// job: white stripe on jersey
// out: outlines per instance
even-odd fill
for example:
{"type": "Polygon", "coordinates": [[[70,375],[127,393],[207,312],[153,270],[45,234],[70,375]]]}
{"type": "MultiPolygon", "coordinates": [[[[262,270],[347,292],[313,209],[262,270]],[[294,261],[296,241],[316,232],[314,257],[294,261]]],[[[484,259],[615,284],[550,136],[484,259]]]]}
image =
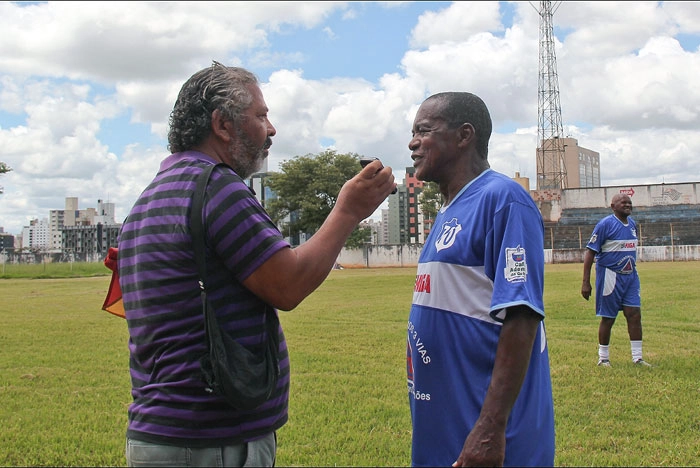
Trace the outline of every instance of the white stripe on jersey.
{"type": "Polygon", "coordinates": [[[611,252],[632,251],[636,251],[637,245],[637,239],[623,240],[618,240],[608,239],[601,247],[601,252],[611,252]]]}
{"type": "Polygon", "coordinates": [[[493,289],[493,282],[485,275],[483,266],[467,266],[437,262],[430,262],[418,264],[416,288],[414,287],[413,304],[439,309],[484,321],[500,325],[501,323],[493,319],[489,314],[493,289]],[[425,281],[429,281],[429,292],[425,281]]]}

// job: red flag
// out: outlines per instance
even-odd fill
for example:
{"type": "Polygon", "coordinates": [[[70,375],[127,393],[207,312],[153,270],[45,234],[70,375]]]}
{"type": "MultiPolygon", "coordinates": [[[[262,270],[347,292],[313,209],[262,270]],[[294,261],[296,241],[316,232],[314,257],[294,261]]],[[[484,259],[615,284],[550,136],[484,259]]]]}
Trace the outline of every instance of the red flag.
{"type": "Polygon", "coordinates": [[[122,295],[119,283],[119,277],[117,263],[118,248],[110,247],[108,250],[108,254],[104,261],[105,266],[113,271],[108,291],[102,309],[119,317],[125,318],[125,313],[122,299],[122,295]]]}

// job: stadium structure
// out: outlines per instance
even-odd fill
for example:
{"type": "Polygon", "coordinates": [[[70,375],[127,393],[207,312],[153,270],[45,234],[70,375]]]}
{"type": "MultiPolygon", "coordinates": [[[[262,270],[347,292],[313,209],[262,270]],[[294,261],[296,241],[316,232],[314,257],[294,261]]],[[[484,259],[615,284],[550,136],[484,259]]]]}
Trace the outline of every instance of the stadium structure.
{"type": "MultiPolygon", "coordinates": [[[[610,206],[613,196],[618,193],[628,194],[633,202],[633,218],[638,224],[639,260],[700,260],[700,182],[640,185],[602,186],[600,153],[580,145],[577,140],[564,134],[563,129],[553,28],[553,15],[562,2],[540,1],[537,11],[540,17],[538,97],[538,146],[535,151],[537,174],[536,186],[531,189],[529,180],[516,173],[514,179],[529,191],[541,212],[545,226],[545,249],[547,261],[553,263],[582,262],[585,247],[597,222],[612,212],[610,206]]],[[[341,254],[340,262],[346,265],[385,266],[410,265],[416,263],[420,248],[431,226],[429,219],[424,219],[419,200],[424,184],[415,178],[414,167],[407,167],[404,181],[396,194],[389,197],[389,209],[383,212],[381,232],[376,237],[377,241],[366,247],[361,258],[347,253],[341,254]]]]}
{"type": "Polygon", "coordinates": [[[611,213],[610,204],[614,194],[624,193],[630,196],[633,202],[633,218],[638,223],[639,246],[671,246],[700,244],[700,206],[698,202],[698,183],[661,184],[600,187],[600,156],[597,152],[580,147],[577,140],[565,136],[563,132],[553,29],[553,14],[562,2],[541,1],[538,13],[540,17],[538,97],[538,147],[536,151],[537,165],[537,187],[531,194],[539,207],[546,225],[545,248],[556,249],[583,249],[597,221],[611,213]]]}

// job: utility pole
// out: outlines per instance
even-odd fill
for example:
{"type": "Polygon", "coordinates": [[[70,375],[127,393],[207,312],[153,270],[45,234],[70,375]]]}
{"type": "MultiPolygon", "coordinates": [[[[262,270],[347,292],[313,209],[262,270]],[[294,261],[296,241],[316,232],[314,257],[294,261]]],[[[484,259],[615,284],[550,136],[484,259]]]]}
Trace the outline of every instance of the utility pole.
{"type": "Polygon", "coordinates": [[[554,38],[553,33],[553,15],[562,2],[557,2],[553,6],[551,1],[541,1],[538,13],[540,17],[539,44],[538,114],[537,183],[537,189],[556,189],[567,188],[567,174],[564,158],[563,130],[560,101],[554,38]]]}

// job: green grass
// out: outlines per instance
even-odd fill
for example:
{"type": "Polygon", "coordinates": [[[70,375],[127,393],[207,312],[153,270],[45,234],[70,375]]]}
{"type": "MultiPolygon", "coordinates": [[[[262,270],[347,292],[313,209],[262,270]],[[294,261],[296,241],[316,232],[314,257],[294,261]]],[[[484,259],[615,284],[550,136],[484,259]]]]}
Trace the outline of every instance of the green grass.
{"type": "Polygon", "coordinates": [[[111,275],[111,271],[107,269],[102,262],[80,262],[66,263],[56,262],[54,263],[24,264],[14,263],[6,263],[0,264],[0,279],[16,279],[25,278],[40,279],[63,278],[71,278],[101,276],[106,276],[111,275]]]}
{"type": "MultiPolygon", "coordinates": [[[[640,263],[645,358],[655,366],[650,369],[633,367],[624,318],[613,329],[611,345],[612,368],[597,368],[597,325],[592,303],[580,297],[582,265],[546,265],[545,298],[557,428],[557,466],[687,466],[700,464],[700,389],[699,376],[700,323],[696,317],[700,294],[695,279],[700,276],[700,262],[640,263]]],[[[124,465],[124,433],[130,396],[126,322],[100,310],[110,277],[0,280],[0,466],[124,465]]],[[[415,268],[333,271],[325,283],[293,312],[282,312],[281,318],[290,349],[292,375],[289,423],[279,431],[278,466],[407,466],[410,462],[410,419],[405,379],[405,327],[412,294],[415,268]]]]}

